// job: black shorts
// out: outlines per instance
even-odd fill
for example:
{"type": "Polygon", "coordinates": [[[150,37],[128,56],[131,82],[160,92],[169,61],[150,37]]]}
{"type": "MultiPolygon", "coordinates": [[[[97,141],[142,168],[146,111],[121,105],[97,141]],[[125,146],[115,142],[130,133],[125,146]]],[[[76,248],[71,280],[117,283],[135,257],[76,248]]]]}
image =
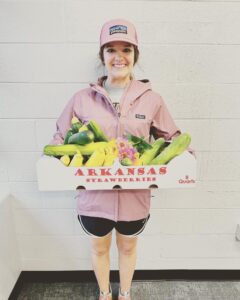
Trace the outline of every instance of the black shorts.
{"type": "Polygon", "coordinates": [[[118,221],[116,222],[112,220],[104,218],[79,215],[78,214],[78,219],[83,229],[88,235],[98,237],[102,237],[108,234],[115,228],[119,233],[130,237],[139,235],[144,229],[149,218],[150,218],[150,213],[147,218],[142,219],[134,221],[118,221]]]}

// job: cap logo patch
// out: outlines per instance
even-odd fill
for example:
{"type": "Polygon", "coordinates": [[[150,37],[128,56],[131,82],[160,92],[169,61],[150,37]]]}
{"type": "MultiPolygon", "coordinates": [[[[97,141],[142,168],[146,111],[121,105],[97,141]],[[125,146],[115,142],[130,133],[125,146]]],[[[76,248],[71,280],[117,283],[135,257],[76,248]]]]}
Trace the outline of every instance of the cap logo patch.
{"type": "Polygon", "coordinates": [[[122,33],[127,34],[127,26],[121,25],[115,25],[109,28],[109,34],[111,35],[117,33],[122,33]]]}

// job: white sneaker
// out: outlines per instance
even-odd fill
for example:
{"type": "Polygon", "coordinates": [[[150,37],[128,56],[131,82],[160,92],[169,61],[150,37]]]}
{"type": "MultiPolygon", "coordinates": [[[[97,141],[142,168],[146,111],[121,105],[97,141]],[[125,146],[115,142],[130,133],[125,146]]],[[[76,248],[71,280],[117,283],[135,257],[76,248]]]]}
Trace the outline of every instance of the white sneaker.
{"type": "Polygon", "coordinates": [[[112,291],[110,283],[109,286],[109,290],[111,291],[107,292],[104,292],[100,291],[100,293],[99,300],[112,300],[112,291]]]}
{"type": "Polygon", "coordinates": [[[119,293],[118,300],[131,300],[130,293],[130,291],[124,292],[122,293],[119,287],[119,293]]]}

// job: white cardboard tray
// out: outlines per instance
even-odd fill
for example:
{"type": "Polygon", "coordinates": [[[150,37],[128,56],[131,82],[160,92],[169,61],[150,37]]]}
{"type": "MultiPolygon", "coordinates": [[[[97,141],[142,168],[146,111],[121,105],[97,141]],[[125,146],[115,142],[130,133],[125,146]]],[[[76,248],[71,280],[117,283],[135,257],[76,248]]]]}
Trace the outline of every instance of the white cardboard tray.
{"type": "Polygon", "coordinates": [[[47,156],[42,156],[37,163],[37,168],[38,186],[40,191],[58,191],[82,189],[91,190],[131,189],[166,188],[191,188],[196,186],[196,160],[194,156],[187,151],[171,160],[169,164],[165,165],[133,166],[126,167],[121,165],[117,159],[112,167],[65,167],[58,158],[47,156]]]}

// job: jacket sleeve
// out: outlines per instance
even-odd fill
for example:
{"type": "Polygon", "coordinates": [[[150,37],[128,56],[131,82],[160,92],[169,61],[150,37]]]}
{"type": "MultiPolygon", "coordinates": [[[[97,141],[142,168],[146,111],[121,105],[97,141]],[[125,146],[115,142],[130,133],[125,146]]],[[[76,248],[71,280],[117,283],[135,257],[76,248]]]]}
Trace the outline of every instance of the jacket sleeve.
{"type": "Polygon", "coordinates": [[[65,135],[71,126],[71,120],[74,115],[74,105],[75,97],[73,96],[69,101],[65,107],[61,114],[57,120],[56,125],[56,131],[54,134],[52,139],[49,144],[54,145],[63,144],[65,135]]]}
{"type": "MultiPolygon", "coordinates": [[[[161,104],[155,115],[154,120],[153,118],[152,124],[150,130],[150,134],[152,134],[155,139],[162,137],[166,140],[171,140],[175,138],[180,134],[181,134],[181,130],[177,127],[165,103],[161,97],[161,104]]],[[[189,147],[187,149],[196,159],[196,154],[194,149],[193,149],[189,147]]]]}
{"type": "Polygon", "coordinates": [[[174,137],[175,137],[181,133],[180,129],[177,127],[165,103],[161,97],[160,96],[161,102],[161,104],[156,112],[151,124],[150,133],[156,139],[162,137],[166,140],[170,140],[174,137]]]}

